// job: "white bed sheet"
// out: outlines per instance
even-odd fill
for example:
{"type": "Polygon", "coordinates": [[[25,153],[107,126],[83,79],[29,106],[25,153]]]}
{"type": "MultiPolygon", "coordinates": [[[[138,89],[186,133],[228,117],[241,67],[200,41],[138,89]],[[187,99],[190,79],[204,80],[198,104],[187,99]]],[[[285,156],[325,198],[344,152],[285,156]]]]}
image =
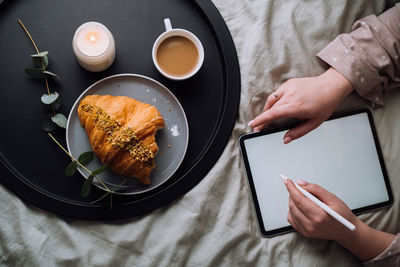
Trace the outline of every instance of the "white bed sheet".
{"type": "MultiPolygon", "coordinates": [[[[240,134],[251,131],[246,123],[262,110],[267,95],[287,79],[320,74],[327,67],[315,57],[316,53],[341,32],[348,32],[356,19],[372,13],[379,14],[383,9],[385,1],[325,1],[213,0],[229,27],[235,43],[240,63],[242,84],[239,115],[227,146],[217,163],[203,180],[191,191],[169,205],[144,216],[114,222],[96,222],[62,218],[25,203],[4,187],[0,185],[0,265],[11,266],[312,266],[358,266],[358,262],[351,254],[333,242],[306,238],[294,233],[268,238],[261,237],[252,205],[245,174],[240,157],[237,139],[240,134]]],[[[385,106],[373,113],[394,195],[394,203],[392,207],[359,216],[371,226],[393,233],[400,232],[399,220],[400,164],[400,92],[393,92],[385,96],[385,106]]],[[[339,109],[370,106],[353,93],[339,109]]]]}

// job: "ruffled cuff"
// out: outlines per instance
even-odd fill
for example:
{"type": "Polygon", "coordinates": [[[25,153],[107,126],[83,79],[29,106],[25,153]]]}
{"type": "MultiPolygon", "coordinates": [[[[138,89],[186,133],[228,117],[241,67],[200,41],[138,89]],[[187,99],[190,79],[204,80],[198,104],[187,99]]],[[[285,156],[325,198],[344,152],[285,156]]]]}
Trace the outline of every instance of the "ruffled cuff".
{"type": "Polygon", "coordinates": [[[399,71],[400,67],[399,59],[400,43],[400,6],[398,3],[396,6],[388,10],[378,17],[371,15],[357,21],[353,26],[351,33],[340,35],[317,54],[317,56],[345,76],[351,83],[359,95],[377,105],[383,105],[383,90],[398,87],[400,83],[399,71]]]}

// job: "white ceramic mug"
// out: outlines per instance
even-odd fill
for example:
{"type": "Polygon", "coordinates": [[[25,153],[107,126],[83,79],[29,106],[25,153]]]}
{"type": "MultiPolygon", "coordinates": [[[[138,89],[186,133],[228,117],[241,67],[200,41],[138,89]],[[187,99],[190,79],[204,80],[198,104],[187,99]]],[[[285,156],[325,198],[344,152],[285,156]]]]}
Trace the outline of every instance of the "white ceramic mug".
{"type": "Polygon", "coordinates": [[[198,72],[202,65],[204,60],[204,50],[202,45],[200,41],[194,34],[189,31],[184,29],[172,28],[171,23],[169,17],[164,20],[166,31],[159,36],[156,40],[153,46],[152,52],[152,56],[154,64],[160,73],[167,78],[174,80],[182,80],[187,79],[191,77],[198,72]],[[157,59],[157,51],[161,43],[167,38],[174,36],[181,36],[186,38],[193,42],[196,47],[198,54],[198,60],[196,65],[191,72],[184,76],[174,76],[167,73],[159,66],[157,59]]]}

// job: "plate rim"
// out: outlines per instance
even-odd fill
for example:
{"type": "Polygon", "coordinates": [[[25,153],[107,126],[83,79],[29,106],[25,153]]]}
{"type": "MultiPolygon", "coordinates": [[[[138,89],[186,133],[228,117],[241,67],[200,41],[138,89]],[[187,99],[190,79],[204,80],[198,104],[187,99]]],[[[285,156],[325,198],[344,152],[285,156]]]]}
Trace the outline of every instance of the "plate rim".
{"type": "MultiPolygon", "coordinates": [[[[67,148],[68,152],[73,156],[70,148],[70,144],[68,136],[70,130],[69,126],[71,122],[71,117],[73,113],[77,107],[78,103],[87,92],[99,84],[112,79],[120,77],[132,77],[141,78],[149,81],[155,83],[162,88],[175,100],[183,114],[185,125],[186,133],[185,148],[182,156],[176,168],[172,171],[170,175],[160,183],[154,187],[138,192],[126,192],[110,191],[114,194],[121,195],[139,195],[154,190],[162,185],[170,179],[176,172],[181,165],[185,157],[187,151],[189,138],[189,128],[187,118],[184,110],[181,104],[174,94],[164,85],[156,80],[147,76],[139,74],[129,73],[119,73],[121,74],[116,74],[105,77],[88,86],[77,98],[71,108],[68,116],[66,130],[66,135],[65,133],[67,148]]],[[[105,188],[96,183],[91,184],[102,190],[108,192],[105,188]]],[[[87,178],[83,172],[81,167],[79,165],[78,170],[83,177],[86,181],[87,178]]]]}

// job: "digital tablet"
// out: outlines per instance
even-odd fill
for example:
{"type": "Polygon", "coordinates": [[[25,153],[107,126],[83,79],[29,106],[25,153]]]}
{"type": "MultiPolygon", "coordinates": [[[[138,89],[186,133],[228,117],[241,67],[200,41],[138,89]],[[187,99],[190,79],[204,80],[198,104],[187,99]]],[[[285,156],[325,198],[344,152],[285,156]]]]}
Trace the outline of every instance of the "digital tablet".
{"type": "Polygon", "coordinates": [[[393,200],[388,178],[372,117],[371,112],[367,109],[363,109],[334,115],[316,129],[304,136],[287,144],[283,144],[283,136],[293,125],[268,130],[260,132],[242,135],[239,139],[241,152],[247,175],[257,217],[262,235],[270,236],[293,230],[287,220],[289,195],[283,182],[277,173],[282,173],[296,182],[301,179],[308,182],[317,184],[336,195],[346,203],[355,214],[392,204],[393,200]]]}

